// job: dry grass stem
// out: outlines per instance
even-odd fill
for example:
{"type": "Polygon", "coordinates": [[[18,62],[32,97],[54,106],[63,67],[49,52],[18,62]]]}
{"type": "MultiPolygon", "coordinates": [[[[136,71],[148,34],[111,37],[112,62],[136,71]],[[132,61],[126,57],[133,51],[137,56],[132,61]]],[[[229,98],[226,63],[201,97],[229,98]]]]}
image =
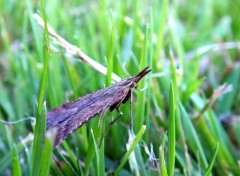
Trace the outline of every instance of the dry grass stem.
{"type": "MultiPolygon", "coordinates": [[[[55,32],[55,31],[48,23],[47,25],[48,31],[50,36],[55,40],[57,44],[66,49],[66,53],[79,59],[84,63],[86,63],[91,67],[99,72],[104,75],[107,75],[107,68],[94,60],[80,50],[77,46],[73,45],[67,41],[55,32]]],[[[39,15],[35,13],[33,16],[33,17],[38,23],[43,29],[44,27],[44,23],[43,19],[39,15]]],[[[112,78],[113,82],[117,82],[121,81],[121,78],[117,75],[113,73],[112,74],[112,78]]]]}
{"type": "Polygon", "coordinates": [[[232,91],[232,85],[228,85],[224,84],[223,85],[219,87],[215,90],[214,91],[210,98],[203,108],[202,109],[198,114],[195,119],[196,121],[200,120],[198,119],[201,118],[204,113],[211,107],[216,100],[216,99],[229,92],[232,91]]]}

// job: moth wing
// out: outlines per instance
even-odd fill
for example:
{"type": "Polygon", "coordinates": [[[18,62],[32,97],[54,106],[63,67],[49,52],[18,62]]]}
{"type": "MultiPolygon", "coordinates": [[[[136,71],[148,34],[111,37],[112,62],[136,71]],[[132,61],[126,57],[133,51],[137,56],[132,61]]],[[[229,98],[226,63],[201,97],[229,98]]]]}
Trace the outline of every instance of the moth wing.
{"type": "Polygon", "coordinates": [[[112,92],[113,91],[104,92],[106,93],[102,95],[98,101],[96,101],[83,109],[79,111],[70,117],[69,117],[64,121],[57,125],[57,133],[55,141],[55,146],[62,142],[69,134],[70,134],[76,130],[91,119],[92,118],[106,110],[108,108],[117,103],[123,102],[122,101],[127,95],[129,91],[130,88],[125,88],[124,91],[117,89],[116,89],[112,92]]]}
{"type": "Polygon", "coordinates": [[[104,96],[105,92],[107,92],[108,91],[110,87],[108,87],[92,93],[79,98],[77,100],[66,103],[61,106],[51,110],[47,112],[47,125],[48,129],[50,127],[56,126],[69,118],[73,116],[79,111],[80,111],[91,104],[92,103],[98,101],[101,96],[104,96]]]}

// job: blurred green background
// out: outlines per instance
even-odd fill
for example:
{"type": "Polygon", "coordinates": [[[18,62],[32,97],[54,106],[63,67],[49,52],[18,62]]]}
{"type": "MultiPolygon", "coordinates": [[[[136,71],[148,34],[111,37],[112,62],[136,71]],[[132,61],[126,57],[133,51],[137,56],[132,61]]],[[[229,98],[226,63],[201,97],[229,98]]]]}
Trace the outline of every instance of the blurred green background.
{"type": "Polygon", "coordinates": [[[108,1],[104,0],[96,1],[56,1],[30,1],[2,0],[0,6],[0,175],[155,175],[238,175],[240,168],[239,164],[240,128],[239,124],[240,104],[239,87],[240,83],[239,44],[240,35],[240,4],[240,0],[224,1],[209,0],[197,1],[171,1],[167,0],[159,1],[155,0],[143,1],[108,1]],[[105,128],[113,118],[117,117],[117,113],[106,112],[103,125],[99,126],[99,116],[95,118],[68,137],[57,149],[53,149],[51,137],[44,138],[46,111],[76,98],[108,86],[112,83],[110,75],[113,72],[123,79],[134,75],[147,66],[153,70],[139,85],[134,97],[132,110],[133,118],[134,134],[128,133],[130,106],[129,102],[119,108],[123,111],[123,117],[113,126],[104,139],[104,145],[99,149],[97,145],[101,136],[101,130],[105,128]],[[101,74],[84,62],[80,62],[75,53],[71,53],[63,47],[41,27],[33,17],[35,13],[45,19],[48,23],[60,36],[97,62],[108,69],[108,75],[101,74]],[[223,84],[227,85],[218,89],[223,84]]]}

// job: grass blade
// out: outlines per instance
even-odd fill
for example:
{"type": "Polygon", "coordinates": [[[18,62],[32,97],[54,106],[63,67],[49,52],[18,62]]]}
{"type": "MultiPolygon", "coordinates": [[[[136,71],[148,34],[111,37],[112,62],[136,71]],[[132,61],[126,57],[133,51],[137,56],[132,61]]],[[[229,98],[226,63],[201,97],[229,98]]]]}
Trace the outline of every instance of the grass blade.
{"type": "Polygon", "coordinates": [[[217,144],[215,148],[215,151],[209,166],[205,174],[205,176],[209,176],[211,173],[212,168],[214,163],[217,156],[218,151],[219,147],[219,142],[217,142],[217,144]]]}
{"type": "Polygon", "coordinates": [[[207,160],[205,156],[206,155],[203,150],[202,146],[200,142],[200,140],[194,127],[190,119],[190,118],[184,108],[180,102],[179,103],[179,107],[183,124],[183,125],[185,132],[186,138],[188,142],[188,144],[197,158],[198,153],[200,158],[200,163],[204,170],[205,169],[206,169],[208,164],[207,160]]]}
{"type": "MultiPolygon", "coordinates": [[[[156,51],[154,57],[154,62],[157,63],[159,58],[160,53],[162,45],[163,45],[164,41],[163,39],[166,25],[167,16],[168,12],[169,0],[163,0],[162,2],[162,6],[160,12],[160,21],[157,38],[157,42],[156,51]]],[[[153,66],[155,67],[156,65],[154,64],[153,66]]]]}
{"type": "Polygon", "coordinates": [[[36,128],[35,126],[34,137],[34,142],[33,149],[32,160],[33,164],[32,169],[32,176],[34,175],[38,175],[40,174],[40,170],[42,162],[42,157],[43,149],[42,151],[43,143],[43,139],[46,127],[46,105],[44,102],[44,105],[43,112],[38,115],[38,118],[39,120],[36,120],[36,128]],[[37,122],[38,121],[38,124],[37,122]]]}
{"type": "MultiPolygon", "coordinates": [[[[141,128],[143,124],[144,120],[145,103],[146,91],[142,91],[138,96],[137,106],[138,112],[137,110],[136,116],[139,118],[135,118],[133,119],[134,123],[134,129],[137,131],[139,131],[141,128]]],[[[149,31],[149,27],[150,26],[146,25],[146,29],[144,41],[144,45],[142,49],[140,63],[140,70],[141,70],[146,67],[148,58],[147,56],[148,54],[148,39],[149,41],[148,35],[149,31]]],[[[138,85],[138,86],[140,89],[144,87],[146,82],[145,77],[138,85]]]]}
{"type": "MultiPolygon", "coordinates": [[[[86,159],[85,164],[86,164],[84,170],[84,174],[85,176],[89,175],[90,168],[93,161],[94,155],[96,150],[95,149],[94,138],[90,138],[91,142],[90,140],[89,145],[88,147],[86,159]]],[[[95,131],[95,138],[98,139],[100,138],[101,130],[98,126],[98,124],[96,120],[93,128],[94,133],[95,131]]],[[[102,118],[104,118],[103,116],[102,118]]]]}
{"type": "Polygon", "coordinates": [[[93,131],[91,129],[91,133],[93,140],[94,148],[95,150],[97,163],[96,161],[97,168],[96,166],[97,173],[97,176],[101,175],[100,174],[100,161],[99,163],[100,160],[99,151],[97,143],[95,139],[93,131]]]}
{"type": "Polygon", "coordinates": [[[13,175],[14,176],[21,176],[22,175],[21,172],[21,168],[18,156],[18,154],[16,146],[14,146],[13,149],[13,173],[12,171],[13,175]]]}
{"type": "Polygon", "coordinates": [[[170,92],[170,107],[169,123],[168,136],[168,168],[168,175],[171,176],[174,174],[175,160],[175,127],[175,100],[174,93],[173,84],[171,81],[170,92]]]}
{"type": "Polygon", "coordinates": [[[42,162],[42,149],[43,139],[46,128],[46,104],[44,103],[43,102],[48,74],[48,44],[48,33],[46,15],[44,4],[43,0],[41,0],[41,5],[43,13],[43,17],[45,26],[44,33],[44,46],[43,50],[44,54],[44,63],[42,79],[41,84],[40,92],[38,102],[37,112],[36,119],[36,126],[34,132],[33,150],[32,161],[33,159],[33,164],[32,171],[31,175],[39,175],[42,162]]]}
{"type": "Polygon", "coordinates": [[[49,175],[49,171],[52,159],[51,158],[54,145],[54,138],[56,131],[48,131],[46,134],[45,143],[43,152],[42,157],[42,162],[43,164],[41,165],[40,176],[47,176],[49,175]]]}
{"type": "Polygon", "coordinates": [[[160,168],[161,168],[159,172],[159,176],[168,176],[167,169],[165,161],[164,153],[165,143],[166,141],[167,135],[165,132],[164,137],[162,143],[159,149],[160,157],[160,168]]]}
{"type": "Polygon", "coordinates": [[[119,175],[120,172],[123,167],[127,161],[130,155],[133,151],[134,149],[141,139],[143,134],[144,134],[146,127],[147,126],[142,126],[142,127],[139,132],[138,132],[136,136],[132,142],[132,143],[127,151],[123,157],[121,161],[121,163],[117,169],[116,170],[114,174],[115,175],[119,175]]]}

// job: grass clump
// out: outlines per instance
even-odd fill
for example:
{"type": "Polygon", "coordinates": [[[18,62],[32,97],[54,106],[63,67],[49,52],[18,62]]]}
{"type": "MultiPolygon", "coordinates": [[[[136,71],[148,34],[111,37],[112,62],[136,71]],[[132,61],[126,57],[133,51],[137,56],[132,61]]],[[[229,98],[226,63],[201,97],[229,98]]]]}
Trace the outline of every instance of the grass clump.
{"type": "MultiPolygon", "coordinates": [[[[101,0],[61,2],[55,1],[4,1],[0,3],[0,133],[0,175],[106,175],[110,174],[121,175],[239,175],[239,151],[240,141],[239,108],[240,98],[239,94],[240,68],[238,56],[240,43],[239,3],[228,1],[195,1],[187,2],[173,1],[125,1],[113,2],[101,0]],[[52,133],[45,133],[46,111],[76,98],[95,91],[136,73],[148,65],[153,70],[139,85],[132,103],[133,123],[134,132],[128,132],[129,124],[130,103],[120,106],[124,116],[111,129],[105,137],[103,145],[99,150],[97,144],[100,137],[99,116],[93,119],[74,133],[56,149],[53,148],[52,133]]],[[[117,117],[117,113],[106,112],[104,124],[108,125],[112,118],[117,117]]]]}

